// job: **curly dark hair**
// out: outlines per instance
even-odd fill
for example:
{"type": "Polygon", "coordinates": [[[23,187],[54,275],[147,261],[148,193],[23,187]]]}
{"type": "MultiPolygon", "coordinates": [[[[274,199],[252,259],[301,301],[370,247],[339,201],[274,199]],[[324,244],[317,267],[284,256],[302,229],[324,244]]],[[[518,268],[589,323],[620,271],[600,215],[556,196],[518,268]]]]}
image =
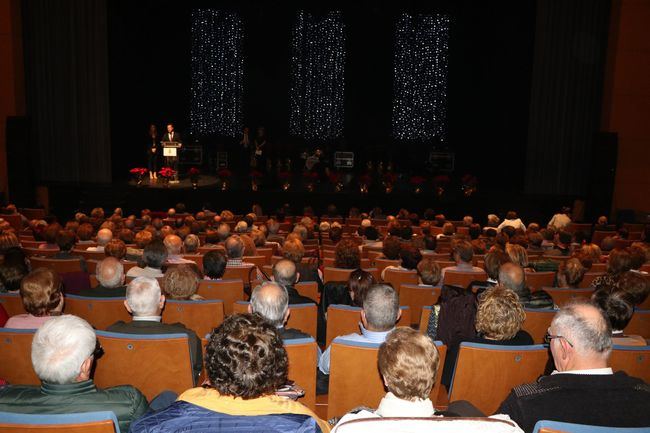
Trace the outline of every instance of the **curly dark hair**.
{"type": "Polygon", "coordinates": [[[388,236],[383,242],[382,253],[386,259],[395,260],[399,259],[399,256],[401,248],[401,242],[399,238],[392,236],[388,236]]]}
{"type": "Polygon", "coordinates": [[[356,269],[360,267],[360,252],[358,246],[350,240],[344,239],[338,243],[335,252],[335,267],[347,269],[356,269]]]}
{"type": "Polygon", "coordinates": [[[258,314],[238,314],[229,316],[214,332],[210,337],[206,350],[205,362],[208,375],[213,387],[222,394],[247,399],[256,398],[273,393],[287,383],[288,369],[288,358],[283,342],[276,329],[258,314]]]}

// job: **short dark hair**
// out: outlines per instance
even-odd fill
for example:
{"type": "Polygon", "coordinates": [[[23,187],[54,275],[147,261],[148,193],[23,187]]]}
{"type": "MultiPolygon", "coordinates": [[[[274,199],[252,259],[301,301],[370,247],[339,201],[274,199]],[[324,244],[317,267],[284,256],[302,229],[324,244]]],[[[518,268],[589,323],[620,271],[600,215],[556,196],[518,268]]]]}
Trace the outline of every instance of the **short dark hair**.
{"type": "Polygon", "coordinates": [[[353,304],[362,308],[366,293],[370,286],[377,284],[372,274],[359,268],[351,273],[348,282],[348,288],[354,295],[353,304]]]}
{"type": "Polygon", "coordinates": [[[218,243],[220,240],[219,235],[217,231],[213,229],[208,229],[206,232],[205,238],[205,242],[207,243],[214,244],[218,243]]]}
{"type": "Polygon", "coordinates": [[[426,235],[428,236],[424,236],[423,241],[424,239],[424,246],[426,250],[434,251],[436,249],[437,245],[437,241],[435,237],[430,235],[426,235]]]}
{"type": "Polygon", "coordinates": [[[333,243],[337,243],[341,241],[343,232],[341,227],[337,226],[335,226],[330,228],[329,233],[329,238],[333,243]]]}
{"type": "Polygon", "coordinates": [[[401,248],[401,242],[399,238],[392,236],[388,236],[383,242],[382,252],[385,258],[391,260],[398,260],[401,248]]]}
{"type": "Polygon", "coordinates": [[[469,226],[469,234],[471,239],[474,240],[479,238],[482,232],[480,225],[476,223],[474,223],[469,226]]]}
{"type": "Polygon", "coordinates": [[[632,317],[634,311],[634,307],[632,299],[626,292],[622,291],[609,292],[607,289],[596,290],[592,297],[593,302],[603,310],[609,319],[613,330],[621,331],[628,325],[632,317]]]}
{"type": "Polygon", "coordinates": [[[70,251],[74,246],[76,241],[76,237],[75,233],[70,230],[60,230],[56,236],[56,243],[61,251],[70,251]]]}
{"type": "Polygon", "coordinates": [[[369,226],[365,228],[364,232],[364,236],[369,240],[377,240],[379,236],[379,232],[376,228],[372,226],[369,226]]]}
{"type": "Polygon", "coordinates": [[[404,245],[400,252],[400,256],[403,267],[407,269],[412,270],[416,269],[418,264],[422,259],[422,255],[419,250],[415,247],[411,245],[404,245]]]}
{"type": "Polygon", "coordinates": [[[227,261],[226,257],[225,252],[219,249],[210,251],[204,255],[203,260],[203,268],[205,275],[213,279],[222,278],[225,272],[227,261]]]}
{"type": "Polygon", "coordinates": [[[335,266],[339,268],[352,269],[356,269],[360,267],[360,252],[358,247],[352,240],[343,240],[338,243],[335,252],[335,266]]]}
{"type": "Polygon", "coordinates": [[[145,265],[153,268],[160,269],[166,260],[167,258],[167,249],[162,240],[157,239],[147,244],[143,250],[143,260],[145,265]]]}
{"type": "Polygon", "coordinates": [[[566,231],[560,231],[558,235],[558,238],[561,243],[566,244],[570,244],[572,240],[572,235],[570,232],[566,231]]]}
{"type": "Polygon", "coordinates": [[[251,399],[272,394],[287,382],[288,370],[288,357],[281,338],[276,328],[258,314],[236,314],[226,318],[210,337],[206,350],[206,369],[212,385],[220,394],[247,399],[251,399]]]}
{"type": "Polygon", "coordinates": [[[497,249],[496,251],[492,251],[486,254],[484,259],[485,267],[486,272],[490,278],[494,280],[498,280],[499,272],[500,267],[504,264],[510,262],[510,256],[506,253],[497,249]]]}
{"type": "Polygon", "coordinates": [[[471,263],[474,255],[472,244],[466,241],[459,241],[453,248],[454,257],[458,257],[462,261],[466,263],[471,263]]]}

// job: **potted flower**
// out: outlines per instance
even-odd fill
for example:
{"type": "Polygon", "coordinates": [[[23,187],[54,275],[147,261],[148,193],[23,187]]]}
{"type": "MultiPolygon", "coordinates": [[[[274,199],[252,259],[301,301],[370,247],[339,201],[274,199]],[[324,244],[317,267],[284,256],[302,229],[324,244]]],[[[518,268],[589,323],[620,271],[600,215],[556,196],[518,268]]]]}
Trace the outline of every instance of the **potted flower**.
{"type": "Polygon", "coordinates": [[[392,192],[394,183],[397,179],[397,175],[391,171],[385,172],[382,177],[383,179],[382,183],[384,187],[387,194],[392,192]]]}
{"type": "Polygon", "coordinates": [[[163,167],[158,173],[162,179],[163,181],[163,186],[168,187],[170,179],[171,179],[176,175],[176,171],[174,170],[170,167],[163,167]]]}
{"type": "Polygon", "coordinates": [[[470,174],[466,174],[461,178],[462,185],[461,189],[463,190],[463,194],[467,197],[469,197],[477,191],[477,185],[478,181],[476,176],[470,174]]]}
{"type": "Polygon", "coordinates": [[[328,178],[330,183],[333,184],[336,192],[340,192],[343,190],[344,186],[341,180],[342,175],[338,172],[333,171],[329,173],[328,178]]]}
{"type": "Polygon", "coordinates": [[[278,173],[278,179],[281,181],[282,185],[282,190],[284,191],[288,191],[290,187],[290,182],[291,174],[289,171],[283,170],[278,173]]]}
{"type": "Polygon", "coordinates": [[[223,169],[218,170],[217,174],[222,183],[221,185],[221,189],[222,191],[226,191],[228,189],[229,185],[229,179],[232,175],[232,173],[229,169],[225,168],[221,168],[223,169]]]}
{"type": "Polygon", "coordinates": [[[191,167],[188,173],[190,177],[190,179],[193,189],[197,189],[198,187],[199,180],[200,176],[200,170],[196,167],[191,167]]]}
{"type": "Polygon", "coordinates": [[[422,185],[426,182],[426,178],[422,176],[416,175],[415,175],[410,178],[410,182],[414,187],[414,193],[419,194],[422,190],[422,185]]]}
{"type": "Polygon", "coordinates": [[[148,171],[146,168],[142,168],[138,167],[139,168],[133,168],[129,171],[134,177],[138,186],[142,184],[144,175],[148,171]]]}
{"type": "Polygon", "coordinates": [[[359,177],[359,184],[360,192],[364,194],[368,193],[368,191],[369,187],[372,182],[372,176],[368,173],[364,174],[359,177]]]}
{"type": "Polygon", "coordinates": [[[450,181],[450,179],[448,175],[438,175],[434,177],[433,181],[437,197],[441,197],[444,193],[445,189],[447,185],[450,181]]]}
{"type": "Polygon", "coordinates": [[[252,191],[257,191],[259,187],[260,181],[263,176],[263,173],[258,170],[254,169],[250,172],[251,182],[251,187],[252,191]]]}

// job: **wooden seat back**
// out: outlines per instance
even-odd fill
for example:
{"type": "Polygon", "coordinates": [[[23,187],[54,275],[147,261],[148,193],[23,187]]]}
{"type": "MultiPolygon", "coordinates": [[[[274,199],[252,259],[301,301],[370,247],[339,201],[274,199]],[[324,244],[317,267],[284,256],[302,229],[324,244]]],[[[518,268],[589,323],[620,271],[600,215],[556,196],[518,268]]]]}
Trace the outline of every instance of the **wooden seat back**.
{"type": "Polygon", "coordinates": [[[196,335],[202,337],[210,333],[224,321],[224,304],[222,300],[201,300],[193,301],[167,300],[162,316],[163,323],[181,323],[196,333],[196,335]]]}
{"type": "Polygon", "coordinates": [[[609,364],[613,371],[623,371],[630,376],[643,379],[646,383],[650,383],[650,346],[618,346],[614,345],[609,361],[609,364]]]}
{"type": "Polygon", "coordinates": [[[33,338],[36,330],[32,329],[20,329],[0,328],[0,377],[12,384],[31,385],[40,385],[40,380],[37,376],[32,366],[31,357],[31,347],[33,338]]]}
{"type": "Polygon", "coordinates": [[[568,302],[575,299],[590,299],[593,293],[593,289],[558,288],[552,287],[544,287],[543,290],[545,291],[552,297],[553,301],[557,306],[561,307],[568,302]]]}
{"type": "Polygon", "coordinates": [[[384,282],[389,283],[399,294],[400,287],[404,284],[418,284],[419,278],[417,271],[413,270],[406,270],[408,271],[392,269],[387,269],[384,274],[384,282]]]}
{"type": "Polygon", "coordinates": [[[21,314],[26,314],[26,310],[25,310],[23,305],[21,296],[16,293],[0,293],[0,302],[7,313],[9,317],[21,314]]]}
{"type": "Polygon", "coordinates": [[[78,296],[74,295],[66,295],[64,310],[66,314],[72,314],[85,320],[98,330],[104,330],[109,326],[120,320],[126,322],[130,321],[131,317],[124,305],[125,299],[121,297],[107,298],[78,296]]]}
{"type": "Polygon", "coordinates": [[[557,310],[549,309],[525,309],[526,317],[523,324],[522,329],[530,334],[535,344],[544,344],[544,338],[550,325],[552,320],[557,312],[557,310]]]}
{"type": "Polygon", "coordinates": [[[466,272],[450,271],[446,271],[443,278],[443,284],[452,285],[462,287],[467,287],[473,281],[487,281],[487,274],[484,272],[466,272]]]}
{"type": "Polygon", "coordinates": [[[46,432],[59,433],[114,433],[120,431],[118,422],[115,414],[110,411],[100,411],[96,412],[92,412],[61,414],[31,414],[0,412],[0,433],[41,433],[46,432]]]}
{"type": "Polygon", "coordinates": [[[233,305],[235,302],[244,300],[244,284],[242,280],[238,279],[224,279],[222,280],[203,280],[199,282],[197,293],[198,294],[206,299],[216,299],[223,301],[224,314],[227,316],[233,313],[233,305]]]}
{"type": "Polygon", "coordinates": [[[639,309],[634,311],[633,315],[630,321],[624,330],[626,334],[633,335],[640,335],[646,339],[650,339],[650,310],[643,310],[639,309]]]}
{"type": "Polygon", "coordinates": [[[526,284],[532,292],[540,289],[543,287],[552,287],[555,282],[555,272],[526,272],[525,275],[526,284]]]}
{"type": "Polygon", "coordinates": [[[422,314],[422,308],[425,306],[430,306],[436,304],[441,292],[441,287],[436,287],[424,286],[409,284],[402,284],[399,293],[400,305],[404,305],[409,307],[411,311],[411,318],[412,324],[418,323],[422,314]]]}
{"type": "MultiPolygon", "coordinates": [[[[361,322],[361,307],[336,304],[328,305],[327,316],[326,339],[326,346],[329,346],[333,340],[337,337],[353,333],[360,333],[359,323],[361,322]]],[[[407,306],[400,307],[401,315],[395,326],[410,326],[411,320],[411,309],[407,306]]]]}
{"type": "Polygon", "coordinates": [[[302,338],[298,339],[285,340],[284,345],[288,355],[289,365],[288,378],[299,386],[305,391],[305,395],[299,401],[315,412],[316,406],[316,371],[318,360],[318,348],[314,338],[302,338]]]}

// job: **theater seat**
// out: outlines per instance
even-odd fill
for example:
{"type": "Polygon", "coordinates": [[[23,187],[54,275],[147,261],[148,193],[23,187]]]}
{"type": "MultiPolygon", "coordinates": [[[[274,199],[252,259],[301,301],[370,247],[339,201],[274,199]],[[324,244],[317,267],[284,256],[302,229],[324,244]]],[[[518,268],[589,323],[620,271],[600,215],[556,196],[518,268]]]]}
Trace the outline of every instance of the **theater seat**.
{"type": "Polygon", "coordinates": [[[462,342],[459,351],[449,391],[449,401],[466,400],[470,402],[485,414],[491,414],[496,411],[513,387],[534,381],[543,374],[549,357],[548,348],[543,345],[517,346],[504,346],[462,342]]]}
{"type": "Polygon", "coordinates": [[[434,417],[419,418],[411,417],[399,418],[395,417],[387,418],[374,417],[347,421],[337,425],[337,433],[402,433],[406,432],[431,433],[493,433],[522,432],[513,421],[488,418],[434,417]]]}
{"type": "Polygon", "coordinates": [[[418,284],[419,278],[417,271],[412,270],[404,271],[406,270],[387,269],[384,275],[384,282],[389,284],[399,293],[400,289],[403,284],[418,284]]]}
{"type": "MultiPolygon", "coordinates": [[[[327,316],[326,339],[326,346],[329,346],[333,340],[337,337],[353,333],[360,333],[359,323],[361,322],[360,307],[336,304],[328,305],[327,316]]],[[[401,316],[396,325],[397,326],[410,326],[411,320],[411,309],[407,306],[400,307],[401,312],[401,316]]]]}
{"type": "Polygon", "coordinates": [[[238,279],[224,279],[215,281],[207,280],[203,280],[199,282],[197,293],[198,294],[206,299],[219,299],[223,301],[224,307],[224,314],[229,315],[233,313],[232,307],[235,302],[244,300],[244,284],[242,280],[238,279]]]}
{"type": "Polygon", "coordinates": [[[96,385],[100,388],[110,387],[125,384],[129,384],[139,389],[149,401],[163,391],[170,390],[179,394],[194,386],[189,344],[187,334],[155,334],[149,335],[116,333],[96,330],[97,338],[105,353],[97,360],[94,378],[96,385]]]}
{"type": "Polygon", "coordinates": [[[626,334],[633,335],[640,335],[646,339],[650,339],[650,310],[643,310],[639,309],[634,311],[632,318],[627,326],[624,330],[626,334]]]}
{"type": "Polygon", "coordinates": [[[555,272],[525,272],[526,285],[529,287],[531,291],[535,291],[540,289],[544,287],[552,287],[555,282],[555,272]]]}
{"type": "Polygon", "coordinates": [[[320,302],[320,294],[318,288],[318,283],[314,281],[308,281],[304,282],[299,282],[294,285],[294,287],[300,295],[310,298],[316,302],[320,302]]]}
{"type": "Polygon", "coordinates": [[[126,309],[124,304],[125,298],[119,297],[104,298],[79,296],[73,295],[66,295],[64,310],[66,314],[71,314],[83,318],[95,328],[99,330],[104,330],[109,326],[120,320],[127,322],[131,320],[131,316],[126,309]]]}
{"type": "Polygon", "coordinates": [[[646,383],[650,383],[650,346],[620,346],[614,345],[609,361],[610,367],[615,371],[624,371],[630,376],[637,377],[643,379],[646,383]]]}
{"type": "Polygon", "coordinates": [[[547,292],[552,298],[554,303],[558,306],[561,307],[568,302],[575,299],[585,299],[589,300],[593,293],[593,289],[587,288],[584,289],[566,288],[544,287],[543,290],[547,292]]]}
{"type": "Polygon", "coordinates": [[[4,379],[10,383],[16,384],[35,385],[40,385],[40,381],[33,369],[31,359],[31,347],[34,334],[36,330],[13,329],[0,327],[0,378],[4,379]]]}
{"type": "Polygon", "coordinates": [[[525,309],[526,317],[523,324],[522,329],[530,334],[535,344],[544,344],[544,338],[550,325],[552,320],[557,312],[557,310],[551,309],[525,309]]]}
{"type": "Polygon", "coordinates": [[[648,433],[650,430],[648,427],[631,428],[595,426],[569,423],[555,421],[541,420],[536,423],[534,427],[533,433],[648,433]]]}
{"type": "Polygon", "coordinates": [[[19,294],[13,293],[0,293],[0,300],[9,317],[16,315],[23,314],[27,314],[22,303],[22,299],[19,294]]]}
{"type": "Polygon", "coordinates": [[[484,272],[467,272],[449,271],[445,271],[443,279],[443,284],[458,286],[464,288],[469,286],[472,281],[487,281],[487,274],[484,272]]]}
{"type": "MultiPolygon", "coordinates": [[[[328,404],[327,418],[340,417],[355,407],[362,406],[376,408],[386,391],[377,366],[378,351],[380,344],[376,343],[354,342],[338,338],[332,342],[331,353],[328,404]]],[[[440,389],[440,380],[446,354],[446,346],[437,340],[436,345],[439,352],[440,362],[434,386],[431,392],[430,397],[435,405],[440,389]]]]}
{"type": "Polygon", "coordinates": [[[411,320],[412,324],[418,323],[421,317],[423,307],[434,305],[437,301],[441,292],[441,287],[436,287],[426,286],[407,284],[403,284],[399,290],[400,305],[410,306],[411,312],[411,320]]]}
{"type": "Polygon", "coordinates": [[[289,362],[288,379],[293,381],[305,391],[305,396],[297,400],[313,410],[316,410],[316,371],[318,360],[318,348],[314,338],[302,338],[300,339],[285,340],[284,345],[287,352],[289,362]]]}
{"type": "Polygon", "coordinates": [[[223,322],[224,318],[224,305],[222,300],[198,300],[194,301],[190,300],[167,300],[162,316],[163,323],[181,323],[196,333],[196,335],[202,337],[208,334],[223,322]]]}
{"type": "MultiPolygon", "coordinates": [[[[297,329],[310,335],[314,338],[316,338],[317,321],[317,308],[316,304],[308,303],[303,304],[294,304],[290,305],[290,315],[286,327],[297,329]]],[[[237,301],[233,306],[233,313],[248,313],[248,308],[249,302],[243,301],[237,301]]]]}
{"type": "Polygon", "coordinates": [[[93,433],[120,433],[119,425],[116,417],[114,413],[110,411],[101,411],[99,412],[71,413],[72,414],[24,414],[18,413],[0,412],[0,433],[34,433],[38,432],[93,433]]]}

